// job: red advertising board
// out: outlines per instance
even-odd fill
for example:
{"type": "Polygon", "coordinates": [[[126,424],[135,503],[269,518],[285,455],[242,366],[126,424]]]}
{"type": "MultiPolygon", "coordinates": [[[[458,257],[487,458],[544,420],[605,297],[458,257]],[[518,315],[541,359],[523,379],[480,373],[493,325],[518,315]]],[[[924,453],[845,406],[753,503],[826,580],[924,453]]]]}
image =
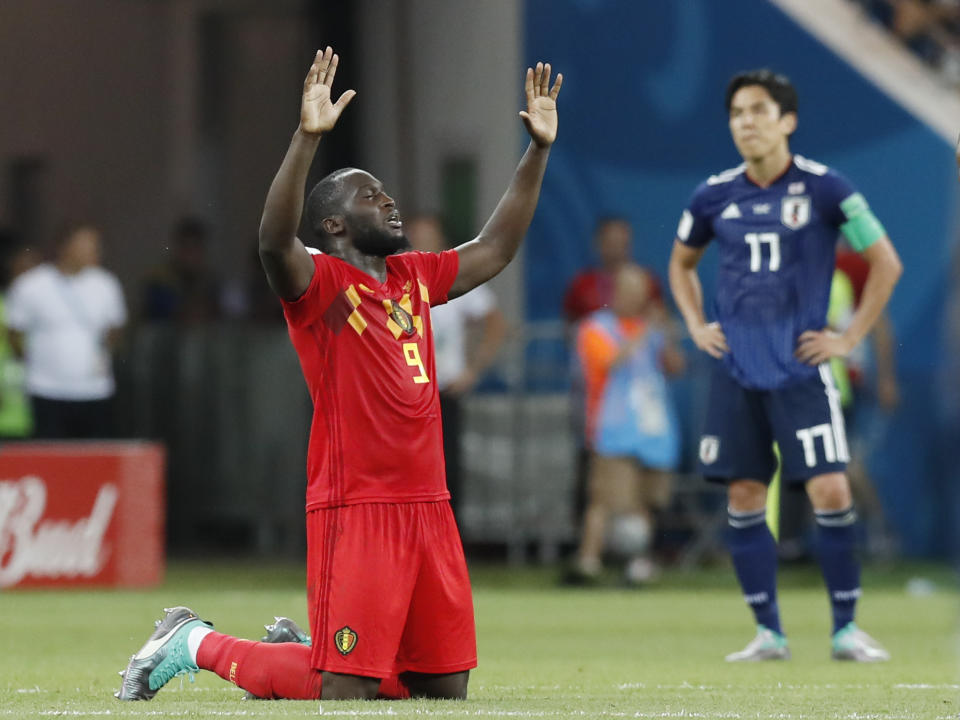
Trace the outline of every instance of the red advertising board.
{"type": "Polygon", "coordinates": [[[147,587],[161,582],[164,569],[164,521],[165,517],[164,450],[159,444],[140,442],[7,443],[0,448],[0,588],[19,587],[99,586],[147,587]]]}

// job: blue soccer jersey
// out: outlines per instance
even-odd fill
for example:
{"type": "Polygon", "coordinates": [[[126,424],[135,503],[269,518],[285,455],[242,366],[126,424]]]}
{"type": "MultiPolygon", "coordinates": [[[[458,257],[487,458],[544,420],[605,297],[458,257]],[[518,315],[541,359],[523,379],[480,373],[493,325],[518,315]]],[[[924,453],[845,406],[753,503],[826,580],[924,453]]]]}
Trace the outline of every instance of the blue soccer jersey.
{"type": "Polygon", "coordinates": [[[865,208],[865,203],[846,179],[828,167],[796,155],[785,173],[765,189],[747,178],[744,165],[712,176],[697,188],[679,223],[677,237],[684,245],[698,249],[715,238],[719,247],[719,268],[712,317],[720,323],[730,349],[722,361],[728,372],[744,387],[763,390],[779,388],[818,374],[818,369],[798,362],[794,356],[800,334],[808,330],[822,330],[825,326],[837,239],[852,207],[865,208]]]}

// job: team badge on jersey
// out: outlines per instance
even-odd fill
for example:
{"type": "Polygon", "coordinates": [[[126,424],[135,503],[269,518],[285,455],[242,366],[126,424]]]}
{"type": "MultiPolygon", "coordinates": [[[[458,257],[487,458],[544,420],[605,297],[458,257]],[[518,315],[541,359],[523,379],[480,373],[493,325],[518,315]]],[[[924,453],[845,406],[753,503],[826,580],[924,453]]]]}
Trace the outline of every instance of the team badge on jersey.
{"type": "Polygon", "coordinates": [[[400,328],[406,335],[413,335],[415,331],[413,320],[410,314],[400,306],[397,302],[390,300],[391,306],[390,317],[400,328]]]}
{"type": "Polygon", "coordinates": [[[335,633],[335,642],[337,650],[341,655],[345,656],[352,652],[356,646],[358,639],[357,633],[348,626],[345,626],[335,633]]]}
{"type": "Polygon", "coordinates": [[[719,453],[720,440],[717,436],[705,435],[701,437],[699,448],[699,458],[703,464],[708,465],[716,461],[719,453]]]}
{"type": "Polygon", "coordinates": [[[796,230],[806,225],[810,219],[811,209],[810,198],[807,196],[789,196],[782,199],[781,208],[781,220],[784,225],[791,229],[796,230]]]}

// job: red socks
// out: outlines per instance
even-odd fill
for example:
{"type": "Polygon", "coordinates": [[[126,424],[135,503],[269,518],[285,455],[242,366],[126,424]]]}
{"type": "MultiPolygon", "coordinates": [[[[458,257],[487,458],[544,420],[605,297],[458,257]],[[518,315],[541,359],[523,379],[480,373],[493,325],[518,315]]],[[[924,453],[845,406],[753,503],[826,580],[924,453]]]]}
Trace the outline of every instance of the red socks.
{"type": "Polygon", "coordinates": [[[238,639],[212,631],[200,644],[197,655],[197,663],[200,668],[212,671],[221,677],[245,689],[260,698],[319,699],[321,695],[321,674],[310,665],[311,651],[309,647],[294,643],[265,643],[238,639]]]}
{"type": "MultiPolygon", "coordinates": [[[[311,648],[295,643],[265,643],[239,639],[212,631],[201,641],[197,654],[197,665],[202,669],[208,670],[261,698],[273,699],[316,700],[321,699],[322,677],[320,672],[311,667],[311,648]]],[[[392,676],[383,680],[377,697],[383,699],[404,699],[410,697],[409,689],[404,685],[398,676],[392,676]]]]}

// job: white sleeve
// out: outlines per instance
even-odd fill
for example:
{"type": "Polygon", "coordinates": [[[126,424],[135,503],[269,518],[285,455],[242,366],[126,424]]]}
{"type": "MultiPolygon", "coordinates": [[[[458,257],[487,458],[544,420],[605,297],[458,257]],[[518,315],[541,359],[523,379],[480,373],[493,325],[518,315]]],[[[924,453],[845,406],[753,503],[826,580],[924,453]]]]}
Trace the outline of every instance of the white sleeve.
{"type": "Polygon", "coordinates": [[[116,277],[112,275],[108,275],[108,298],[107,319],[109,327],[114,328],[121,327],[126,324],[127,318],[127,312],[122,287],[116,277]]]}
{"type": "Polygon", "coordinates": [[[5,307],[6,323],[9,328],[20,331],[25,331],[29,329],[31,318],[31,313],[29,285],[21,278],[17,278],[10,287],[5,298],[5,307]]]}

